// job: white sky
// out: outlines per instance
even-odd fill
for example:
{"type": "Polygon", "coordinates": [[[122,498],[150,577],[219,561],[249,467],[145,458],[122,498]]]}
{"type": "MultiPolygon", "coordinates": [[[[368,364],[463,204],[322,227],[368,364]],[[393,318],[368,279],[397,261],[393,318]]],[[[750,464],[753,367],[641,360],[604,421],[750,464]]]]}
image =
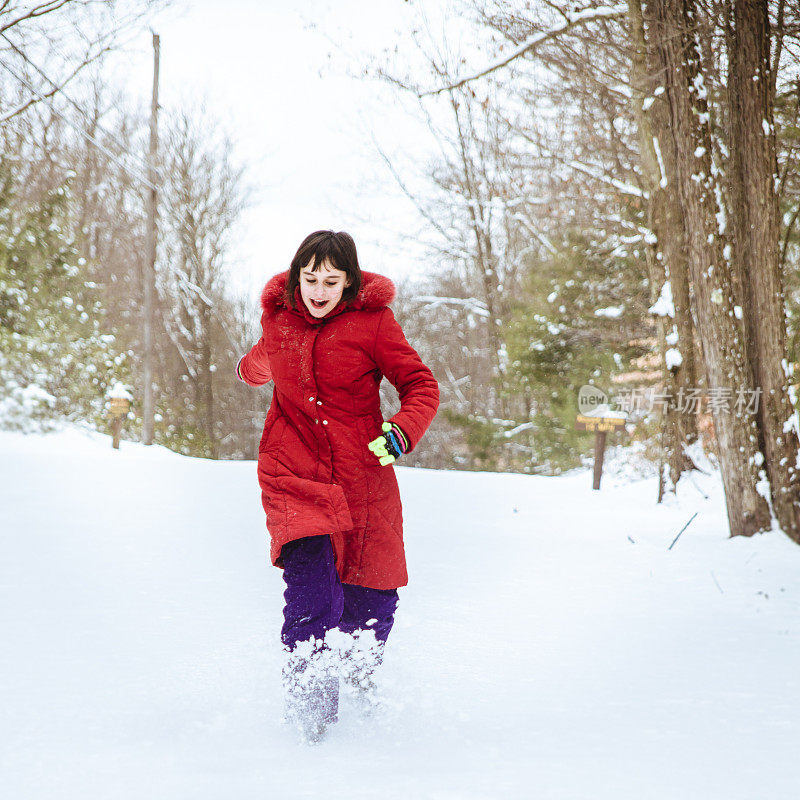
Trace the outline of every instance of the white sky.
{"type": "MultiPolygon", "coordinates": [[[[204,101],[208,111],[222,121],[235,142],[234,156],[248,166],[247,179],[255,188],[253,204],[240,225],[240,240],[231,260],[231,276],[235,286],[256,293],[269,276],[286,268],[304,236],[316,229],[347,230],[355,237],[362,269],[381,272],[397,280],[430,270],[422,248],[414,242],[425,226],[375,150],[373,134],[387,152],[405,163],[423,164],[435,147],[425,127],[414,114],[416,100],[400,98],[398,91],[379,81],[353,78],[371,58],[399,41],[410,48],[407,32],[417,19],[414,6],[402,0],[311,0],[301,3],[272,0],[181,0],[153,22],[153,30],[161,36],[160,104],[167,108],[204,101]],[[412,235],[412,241],[401,241],[402,230],[412,235]]],[[[151,35],[147,32],[127,51],[125,76],[128,93],[144,107],[149,106],[152,77],[151,35]]],[[[426,13],[443,7],[443,0],[426,0],[426,13]]]]}

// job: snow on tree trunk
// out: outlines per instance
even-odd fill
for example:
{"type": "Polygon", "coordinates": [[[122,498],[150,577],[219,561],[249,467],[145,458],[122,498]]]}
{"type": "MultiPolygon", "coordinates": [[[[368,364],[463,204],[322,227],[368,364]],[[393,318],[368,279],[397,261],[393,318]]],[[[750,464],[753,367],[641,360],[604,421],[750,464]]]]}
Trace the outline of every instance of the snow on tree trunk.
{"type": "Polygon", "coordinates": [[[796,463],[799,444],[794,412],[788,394],[788,376],[783,366],[787,360],[784,291],[780,262],[778,201],[776,193],[777,163],[773,122],[773,86],[770,61],[770,29],[767,0],[736,0],[733,4],[733,25],[728,38],[729,65],[728,92],[731,125],[730,148],[730,190],[733,232],[732,265],[741,294],[747,360],[752,365],[756,384],[762,391],[758,412],[760,435],[774,512],[783,530],[796,542],[800,542],[800,478],[796,463]]]}
{"type": "Polygon", "coordinates": [[[675,151],[677,183],[684,212],[689,269],[692,315],[700,340],[708,391],[721,398],[730,395],[729,407],[713,403],[712,408],[731,535],[750,535],[771,528],[770,507],[758,487],[763,474],[756,416],[736,407],[737,395],[749,400],[754,387],[752,371],[746,358],[742,332],[735,314],[731,271],[725,256],[725,220],[715,192],[717,176],[712,173],[711,142],[706,92],[696,40],[694,0],[647,0],[654,24],[656,51],[662,66],[675,151]]]}
{"type": "MultiPolygon", "coordinates": [[[[680,292],[673,295],[672,312],[668,314],[657,314],[664,390],[670,398],[682,397],[695,380],[693,332],[689,310],[689,299],[682,217],[668,175],[674,180],[674,158],[670,157],[668,170],[661,142],[669,143],[663,103],[653,103],[659,84],[652,68],[648,68],[648,51],[644,27],[641,0],[628,0],[629,12],[628,30],[631,41],[631,95],[633,115],[637,125],[642,179],[647,196],[648,225],[653,237],[645,250],[653,304],[667,281],[680,292]],[[677,347],[682,360],[673,366],[667,363],[667,354],[677,347]]],[[[685,447],[696,440],[697,432],[694,414],[682,412],[675,403],[669,403],[663,417],[663,454],[669,464],[669,476],[673,492],[683,470],[694,466],[685,454],[685,447]]],[[[660,470],[658,500],[662,500],[665,474],[660,470]]]]}

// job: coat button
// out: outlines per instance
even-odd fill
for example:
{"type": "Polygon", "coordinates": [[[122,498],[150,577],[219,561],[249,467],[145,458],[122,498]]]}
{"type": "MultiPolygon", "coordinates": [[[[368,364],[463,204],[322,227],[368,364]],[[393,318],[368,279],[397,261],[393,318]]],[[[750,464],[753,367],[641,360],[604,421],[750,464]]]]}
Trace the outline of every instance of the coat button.
{"type": "Polygon", "coordinates": [[[314,402],[315,398],[314,396],[311,396],[307,399],[309,399],[309,402],[314,402]]]}
{"type": "Polygon", "coordinates": [[[322,422],[325,426],[326,425],[328,424],[328,420],[322,420],[322,422]]]}
{"type": "Polygon", "coordinates": [[[315,419],[314,422],[315,424],[319,424],[319,420],[317,419],[315,419]]]}
{"type": "Polygon", "coordinates": [[[322,401],[318,400],[316,402],[317,405],[322,405],[322,401]]]}

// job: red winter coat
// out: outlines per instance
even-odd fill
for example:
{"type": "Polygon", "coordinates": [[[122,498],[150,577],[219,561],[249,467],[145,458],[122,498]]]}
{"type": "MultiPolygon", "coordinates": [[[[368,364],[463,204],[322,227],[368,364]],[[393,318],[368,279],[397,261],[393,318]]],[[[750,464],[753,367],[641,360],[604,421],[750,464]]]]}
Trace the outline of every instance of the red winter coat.
{"type": "Polygon", "coordinates": [[[405,338],[388,304],[395,298],[394,285],[387,277],[363,271],[361,289],[352,302],[339,304],[321,320],[311,316],[296,290],[296,310],[285,303],[286,271],[269,280],[261,294],[263,337],[237,365],[240,378],[254,387],[274,379],[274,393],[259,446],[258,474],[271,542],[271,562],[281,568],[280,552],[284,543],[306,536],[330,533],[339,576],[343,582],[388,590],[407,584],[399,490],[392,466],[381,466],[366,445],[382,433],[379,385],[384,375],[398,390],[402,409],[390,419],[403,430],[413,450],[435,416],[439,401],[438,383],[405,338]]]}

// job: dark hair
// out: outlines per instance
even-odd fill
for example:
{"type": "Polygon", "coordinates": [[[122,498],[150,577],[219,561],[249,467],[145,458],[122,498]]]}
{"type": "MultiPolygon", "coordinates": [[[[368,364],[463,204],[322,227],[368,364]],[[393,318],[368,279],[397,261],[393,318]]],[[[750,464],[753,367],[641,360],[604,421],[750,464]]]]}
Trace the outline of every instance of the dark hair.
{"type": "Polygon", "coordinates": [[[308,235],[301,244],[291,262],[286,288],[286,302],[295,309],[295,291],[300,279],[300,271],[313,260],[312,271],[317,271],[324,262],[329,262],[331,266],[345,272],[351,284],[343,290],[342,301],[348,302],[356,296],[361,287],[362,275],[358,260],[355,242],[349,234],[343,231],[319,230],[308,235]]]}

